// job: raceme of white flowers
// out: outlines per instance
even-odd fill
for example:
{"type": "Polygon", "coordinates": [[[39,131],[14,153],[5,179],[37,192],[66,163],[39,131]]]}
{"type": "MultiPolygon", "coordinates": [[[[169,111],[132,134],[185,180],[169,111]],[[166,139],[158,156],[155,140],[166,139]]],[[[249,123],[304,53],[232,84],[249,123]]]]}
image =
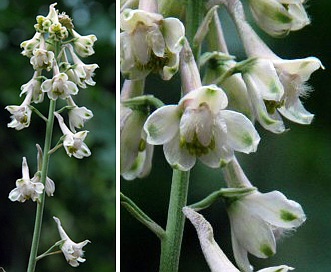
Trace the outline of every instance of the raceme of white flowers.
{"type": "MultiPolygon", "coordinates": [[[[121,16],[121,72],[125,79],[121,95],[121,174],[124,179],[131,180],[147,176],[152,169],[153,146],[162,144],[165,158],[170,166],[175,170],[188,171],[193,168],[198,159],[209,168],[222,168],[227,187],[215,193],[224,200],[230,221],[233,253],[236,264],[232,264],[215,241],[211,225],[198,211],[212,204],[212,197],[183,208],[183,212],[196,228],[202,250],[211,271],[254,271],[248,259],[248,254],[261,258],[268,258],[276,253],[277,240],[285,233],[296,229],[305,222],[306,216],[300,204],[287,198],[279,191],[262,193],[250,183],[239,164],[235,152],[249,153],[258,151],[260,137],[257,131],[264,129],[271,133],[280,134],[288,130],[283,118],[298,124],[309,125],[315,116],[304,107],[304,101],[314,89],[308,84],[311,74],[324,66],[318,58],[310,56],[299,59],[284,59],[276,55],[253,29],[245,16],[246,12],[250,12],[259,27],[268,34],[274,37],[284,37],[292,31],[300,30],[311,22],[305,8],[305,0],[249,0],[245,9],[240,0],[211,0],[206,3],[205,17],[193,40],[188,46],[192,48],[199,46],[198,42],[205,42],[207,46],[202,46],[201,51],[211,48],[209,52],[203,52],[198,56],[194,56],[197,63],[191,66],[187,63],[195,59],[187,53],[184,20],[181,12],[176,13],[177,9],[169,7],[172,17],[166,18],[166,4],[162,2],[162,10],[158,11],[156,5],[147,6],[144,1],[140,0],[138,5],[129,1],[123,1],[121,16]],[[151,72],[160,73],[162,80],[172,80],[173,75],[179,71],[182,84],[177,91],[183,95],[177,103],[165,105],[155,102],[154,98],[144,86],[151,72]],[[230,54],[224,33],[235,33],[235,31],[223,32],[217,9],[223,9],[231,16],[248,59],[238,60],[230,54]],[[213,38],[203,40],[208,35],[213,38]],[[198,68],[204,68],[197,72],[198,68]]],[[[262,269],[258,271],[288,271],[294,268],[284,265],[262,269]]]]}
{"type": "MultiPolygon", "coordinates": [[[[96,85],[93,79],[95,69],[99,68],[97,64],[86,64],[80,59],[94,54],[93,44],[97,39],[95,35],[89,35],[83,36],[74,30],[74,26],[70,17],[64,13],[60,13],[55,9],[56,3],[49,5],[49,12],[47,16],[38,15],[34,27],[36,32],[32,38],[21,43],[22,55],[28,57],[34,71],[32,78],[27,83],[22,85],[20,96],[26,96],[20,106],[10,105],[6,107],[11,115],[11,121],[7,126],[18,130],[22,130],[30,126],[33,113],[48,123],[49,119],[56,117],[59,127],[63,134],[55,146],[49,151],[49,155],[63,146],[68,156],[80,159],[90,156],[91,152],[84,141],[88,134],[88,130],[83,130],[85,123],[93,117],[92,111],[83,106],[78,106],[74,101],[79,92],[79,88],[85,88],[96,85]],[[45,93],[48,98],[47,102],[55,104],[54,109],[46,118],[33,104],[43,103],[45,99],[45,93]],[[65,123],[63,115],[67,111],[69,126],[65,123]]],[[[16,180],[16,188],[9,193],[9,200],[23,202],[30,199],[39,202],[42,194],[45,193],[49,196],[53,196],[55,191],[55,182],[46,176],[44,184],[42,182],[43,162],[43,154],[41,147],[37,145],[38,154],[37,158],[38,168],[34,176],[30,178],[27,159],[23,156],[22,169],[22,178],[16,180]]],[[[61,248],[69,264],[73,266],[78,266],[80,262],[84,262],[82,248],[89,240],[77,244],[73,243],[65,233],[58,219],[54,217],[59,229],[60,235],[64,242],[61,248]]]]}

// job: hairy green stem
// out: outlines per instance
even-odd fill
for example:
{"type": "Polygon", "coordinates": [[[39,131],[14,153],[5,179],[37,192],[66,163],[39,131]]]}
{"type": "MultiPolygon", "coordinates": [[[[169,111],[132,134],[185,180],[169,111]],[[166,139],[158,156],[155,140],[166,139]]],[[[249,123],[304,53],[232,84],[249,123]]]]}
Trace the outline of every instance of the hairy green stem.
{"type": "MultiPolygon", "coordinates": [[[[37,209],[36,213],[34,230],[33,237],[30,254],[28,267],[27,272],[35,272],[36,261],[40,237],[42,222],[43,213],[45,202],[45,189],[40,197],[39,201],[37,204],[37,209]]],[[[50,100],[49,110],[46,128],[45,144],[44,145],[42,165],[41,176],[41,182],[45,185],[48,169],[49,160],[50,156],[49,152],[51,145],[52,134],[54,121],[54,113],[56,105],[56,101],[50,100]]]]}
{"type": "Polygon", "coordinates": [[[179,262],[181,246],[184,228],[185,218],[182,209],[185,205],[186,207],[188,190],[189,180],[189,171],[184,172],[174,169],[173,174],[171,189],[169,206],[168,211],[168,216],[166,230],[166,234],[163,238],[161,242],[161,247],[160,272],[174,272],[178,271],[179,262]]]}

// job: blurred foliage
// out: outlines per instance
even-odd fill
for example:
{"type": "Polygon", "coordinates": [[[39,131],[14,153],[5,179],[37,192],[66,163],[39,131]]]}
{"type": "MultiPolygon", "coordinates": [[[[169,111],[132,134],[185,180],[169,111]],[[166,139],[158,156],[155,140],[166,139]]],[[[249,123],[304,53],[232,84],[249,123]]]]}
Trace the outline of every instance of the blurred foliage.
{"type": "MultiPolygon", "coordinates": [[[[69,158],[62,148],[51,157],[49,176],[55,181],[56,189],[54,197],[46,199],[46,203],[39,252],[43,252],[60,239],[52,215],[60,218],[63,226],[73,241],[78,242],[88,239],[92,242],[84,248],[87,261],[78,268],[79,271],[92,271],[107,272],[115,270],[115,66],[115,1],[101,0],[94,1],[82,0],[60,0],[56,8],[72,17],[77,31],[82,35],[95,34],[98,39],[95,45],[96,54],[82,61],[86,63],[96,63],[100,66],[95,75],[96,86],[81,91],[76,103],[85,106],[93,111],[95,117],[85,125],[90,132],[86,141],[92,152],[91,157],[81,160],[69,158]]],[[[33,115],[30,127],[20,131],[7,128],[7,124],[10,120],[10,114],[3,108],[8,105],[19,105],[23,99],[19,97],[21,85],[30,80],[33,71],[28,59],[21,55],[20,42],[31,38],[34,34],[35,19],[38,14],[47,15],[49,6],[53,1],[0,0],[0,80],[1,84],[0,101],[0,141],[1,151],[0,178],[1,182],[0,197],[0,266],[8,272],[20,272],[26,270],[33,230],[36,204],[29,201],[25,203],[12,203],[8,198],[8,194],[15,186],[15,180],[21,177],[21,164],[23,156],[27,157],[31,176],[36,170],[36,142],[43,146],[45,126],[42,120],[33,115]]],[[[43,259],[38,262],[36,271],[56,272],[61,271],[75,271],[66,262],[62,254],[43,259]]],[[[54,137],[54,144],[61,135],[55,122],[54,137]]],[[[37,109],[47,114],[46,102],[37,109]]]]}
{"type": "MultiPolygon", "coordinates": [[[[268,45],[281,57],[291,59],[313,56],[319,57],[327,70],[316,71],[308,83],[315,89],[304,102],[306,109],[315,114],[315,121],[309,126],[303,126],[287,123],[289,131],[281,135],[275,135],[265,131],[259,126],[257,127],[262,139],[256,154],[240,155],[239,160],[250,181],[263,192],[278,190],[302,205],[307,215],[307,222],[293,235],[289,234],[279,241],[276,255],[269,259],[258,259],[250,256],[251,262],[257,269],[284,264],[295,267],[299,272],[330,272],[331,262],[331,235],[329,231],[331,223],[331,174],[330,170],[331,158],[331,119],[329,91],[331,84],[330,70],[331,64],[331,53],[330,49],[331,35],[329,30],[331,23],[329,16],[331,9],[331,0],[309,1],[308,12],[311,16],[312,24],[297,32],[293,32],[283,39],[272,39],[263,33],[259,32],[268,45]]],[[[148,178],[134,181],[121,180],[121,191],[131,198],[156,222],[165,228],[172,172],[163,155],[162,147],[158,146],[154,155],[152,173],[148,178]]],[[[133,218],[122,207],[121,212],[121,272],[158,271],[160,247],[158,239],[147,229],[133,218]]],[[[194,203],[225,184],[220,169],[210,169],[199,163],[191,173],[188,203],[194,203]]],[[[179,271],[201,272],[209,270],[201,251],[196,233],[193,227],[187,221],[185,230],[179,271]]],[[[229,258],[233,261],[229,224],[223,203],[219,201],[201,213],[212,223],[216,240],[229,258]]],[[[146,91],[154,94],[166,103],[178,103],[180,88],[179,77],[169,82],[164,82],[153,76],[147,79],[146,91]]],[[[221,18],[225,20],[226,36],[231,53],[241,58],[245,56],[231,21],[225,14],[221,12],[221,18]]]]}

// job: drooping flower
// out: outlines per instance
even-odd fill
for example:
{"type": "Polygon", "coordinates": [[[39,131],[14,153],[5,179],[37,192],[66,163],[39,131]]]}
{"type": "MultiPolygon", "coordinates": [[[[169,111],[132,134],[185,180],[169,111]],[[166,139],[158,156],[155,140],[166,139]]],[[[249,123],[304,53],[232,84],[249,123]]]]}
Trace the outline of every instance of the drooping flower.
{"type": "Polygon", "coordinates": [[[60,248],[64,255],[67,261],[72,267],[76,267],[80,265],[78,264],[86,261],[85,257],[84,259],[83,257],[84,253],[83,248],[87,243],[90,243],[89,239],[79,243],[77,243],[73,242],[66,233],[63,228],[61,224],[61,222],[57,217],[53,216],[53,218],[55,221],[57,225],[60,236],[63,241],[63,243],[60,247],[60,248]]]}
{"type": "Polygon", "coordinates": [[[71,30],[72,34],[74,38],[74,47],[78,55],[82,57],[87,57],[91,55],[95,52],[93,48],[95,40],[96,42],[97,40],[97,39],[95,35],[89,35],[83,36],[73,30],[71,30]]]}
{"type": "Polygon", "coordinates": [[[11,128],[15,128],[16,130],[20,130],[25,128],[29,126],[31,118],[32,110],[30,109],[30,105],[32,97],[32,90],[27,93],[27,94],[24,100],[20,106],[13,105],[7,106],[4,108],[7,110],[11,113],[11,117],[12,121],[6,125],[11,128]]]}
{"type": "Polygon", "coordinates": [[[291,31],[299,30],[310,23],[310,21],[303,5],[304,0],[290,0],[292,1],[284,0],[249,0],[249,4],[254,18],[258,25],[266,32],[272,36],[279,37],[287,35],[291,31]]]}
{"type": "Polygon", "coordinates": [[[163,18],[160,14],[148,12],[143,10],[136,10],[126,9],[121,13],[120,22],[120,26],[123,31],[120,35],[121,45],[121,71],[124,76],[130,79],[143,79],[152,71],[160,73],[163,79],[168,80],[178,71],[179,61],[179,53],[183,45],[185,30],[181,21],[176,18],[163,18]]]}
{"type": "Polygon", "coordinates": [[[63,117],[59,114],[56,112],[53,113],[57,117],[59,125],[61,129],[64,136],[63,143],[64,149],[65,147],[66,152],[69,157],[74,156],[75,158],[82,159],[83,157],[87,157],[91,155],[91,152],[87,146],[84,142],[85,139],[87,135],[88,131],[82,131],[75,133],[71,132],[64,122],[63,117]]]}
{"type": "Polygon", "coordinates": [[[231,226],[231,234],[233,251],[236,262],[241,271],[251,272],[252,269],[247,256],[249,252],[259,258],[266,258],[275,254],[276,250],[276,241],[284,232],[294,230],[298,227],[305,221],[306,217],[300,204],[294,201],[288,199],[281,193],[277,191],[266,193],[260,193],[250,182],[235,157],[223,169],[225,178],[228,188],[222,190],[222,196],[226,204],[231,226]]]}
{"type": "Polygon", "coordinates": [[[31,80],[25,84],[24,83],[21,87],[21,91],[20,96],[22,96],[24,94],[32,93],[32,99],[31,101],[35,103],[39,103],[43,102],[44,96],[44,94],[41,89],[42,80],[41,77],[41,71],[35,71],[33,76],[31,80]]]}
{"type": "Polygon", "coordinates": [[[294,201],[288,199],[281,193],[277,191],[266,193],[261,193],[257,191],[241,196],[233,196],[225,197],[228,204],[227,211],[230,219],[232,244],[235,260],[240,269],[244,271],[252,271],[248,258],[248,253],[260,258],[266,258],[276,254],[276,239],[280,237],[284,232],[293,230],[301,225],[306,219],[305,215],[300,204],[294,201]]]}
{"type": "Polygon", "coordinates": [[[260,138],[253,125],[243,114],[225,109],[228,103],[227,98],[223,90],[215,85],[210,85],[199,88],[188,93],[180,100],[178,105],[170,105],[162,107],[151,114],[145,123],[144,128],[147,134],[147,142],[154,145],[158,145],[163,144],[164,153],[169,164],[183,171],[191,169],[195,163],[197,158],[210,167],[216,168],[231,160],[233,155],[233,150],[248,153],[256,151],[260,138]]]}
{"type": "MultiPolygon", "coordinates": [[[[248,57],[258,59],[257,64],[262,63],[266,67],[273,67],[283,87],[283,95],[280,100],[263,100],[263,96],[258,89],[260,87],[257,79],[261,80],[269,73],[260,73],[256,75],[255,79],[247,80],[247,75],[252,74],[252,70],[248,69],[244,72],[246,80],[247,88],[250,89],[253,107],[255,107],[255,111],[260,114],[259,120],[264,127],[274,132],[278,133],[283,130],[281,117],[278,112],[286,118],[294,122],[301,124],[310,124],[313,118],[313,114],[309,113],[303,106],[300,98],[305,96],[311,88],[307,87],[307,82],[313,72],[320,68],[324,68],[320,60],[314,57],[309,57],[301,59],[289,60],[285,60],[277,56],[261,39],[255,32],[245,19],[243,8],[239,0],[235,9],[229,6],[229,10],[234,17],[238,31],[245,48],[248,57]],[[260,121],[266,119],[262,122],[260,121]]],[[[271,85],[269,93],[272,93],[274,85],[271,85]]]]}
{"type": "Polygon", "coordinates": [[[44,186],[42,183],[31,180],[30,177],[28,165],[25,157],[23,157],[22,164],[22,178],[16,180],[16,188],[15,188],[10,192],[9,197],[10,200],[13,201],[25,202],[26,200],[31,199],[34,201],[38,200],[40,195],[43,193],[44,186]]]}
{"type": "MultiPolygon", "coordinates": [[[[202,250],[211,272],[217,272],[221,271],[230,272],[240,272],[230,261],[224,253],[216,242],[213,233],[213,229],[209,222],[200,214],[188,207],[184,207],[183,212],[193,225],[196,229],[202,250]]],[[[286,272],[294,269],[285,265],[275,267],[271,267],[260,270],[257,272],[286,272]]]]}
{"type": "Polygon", "coordinates": [[[34,36],[29,40],[23,41],[20,45],[21,48],[23,48],[23,50],[21,53],[21,54],[30,58],[31,56],[32,58],[33,52],[34,50],[39,47],[41,39],[42,34],[38,32],[36,32],[34,36]]]}
{"type": "Polygon", "coordinates": [[[72,68],[73,74],[74,72],[75,83],[82,88],[87,88],[86,84],[93,86],[95,85],[95,81],[93,79],[95,69],[99,68],[100,67],[96,64],[86,64],[81,61],[74,51],[72,46],[69,43],[68,48],[71,54],[74,64],[72,68]]]}
{"type": "Polygon", "coordinates": [[[40,70],[45,69],[48,71],[50,71],[52,69],[54,57],[54,53],[51,51],[49,51],[41,47],[37,49],[36,48],[33,52],[33,55],[30,60],[30,62],[35,70],[40,70]]]}
{"type": "Polygon", "coordinates": [[[93,117],[93,112],[85,107],[78,107],[73,100],[71,96],[70,95],[67,99],[68,106],[70,107],[68,112],[69,120],[69,125],[70,129],[72,132],[76,132],[75,128],[77,128],[81,129],[84,127],[84,123],[89,120],[93,117]]]}

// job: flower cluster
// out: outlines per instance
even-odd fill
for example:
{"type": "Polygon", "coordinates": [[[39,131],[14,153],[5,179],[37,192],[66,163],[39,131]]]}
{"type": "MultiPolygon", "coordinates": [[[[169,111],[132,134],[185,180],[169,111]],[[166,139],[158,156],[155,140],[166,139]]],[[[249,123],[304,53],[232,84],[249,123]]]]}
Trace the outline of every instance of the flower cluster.
{"type": "MultiPolygon", "coordinates": [[[[273,133],[280,134],[287,130],[283,118],[298,124],[310,125],[314,115],[304,108],[303,101],[312,90],[308,83],[312,73],[324,67],[319,59],[311,56],[300,59],[283,59],[275,54],[261,39],[246,19],[244,7],[241,0],[211,0],[204,4],[207,11],[193,12],[187,8],[185,20],[188,25],[197,18],[189,17],[200,13],[205,16],[193,33],[185,30],[180,20],[183,16],[177,7],[166,7],[165,1],[157,2],[140,0],[137,10],[132,2],[124,1],[121,17],[121,71],[125,79],[121,93],[121,174],[124,179],[130,180],[146,176],[151,171],[153,146],[163,144],[163,151],[168,164],[175,170],[172,181],[183,181],[198,159],[206,166],[223,170],[226,187],[213,193],[200,202],[183,208],[183,212],[196,228],[203,253],[211,271],[254,271],[247,254],[266,259],[276,253],[277,240],[286,232],[296,229],[305,222],[306,216],[300,204],[287,198],[279,191],[263,193],[253,186],[244,173],[236,157],[236,152],[249,153],[257,151],[260,137],[257,131],[258,125],[273,133]],[[224,200],[230,221],[232,244],[236,266],[229,261],[214,239],[211,225],[198,211],[207,207],[219,198],[224,200]],[[169,80],[178,70],[180,74],[181,84],[180,88],[181,96],[178,103],[163,105],[145,91],[145,83],[150,72],[159,72],[163,80],[169,80]],[[216,5],[223,7],[233,20],[246,54],[246,59],[238,62],[229,52],[216,5]],[[178,18],[163,18],[168,13],[178,18]],[[200,54],[206,47],[211,51],[200,54]]],[[[258,26],[272,37],[286,36],[289,32],[298,30],[311,23],[302,0],[249,0],[246,4],[258,26]]],[[[165,233],[155,228],[154,223],[133,204],[128,211],[136,210],[136,217],[162,238],[168,239],[168,224],[165,233]]],[[[285,265],[263,269],[258,271],[288,271],[294,269],[285,265]]],[[[176,209],[172,205],[176,200],[170,199],[171,213],[176,209]]],[[[174,215],[169,213],[169,220],[173,220],[174,215]]],[[[182,190],[175,197],[182,197],[182,190]]]]}
{"type": "MultiPolygon", "coordinates": [[[[95,35],[82,36],[74,30],[74,26],[70,17],[64,13],[60,13],[55,9],[56,3],[49,5],[49,12],[47,16],[38,15],[34,27],[36,32],[32,38],[21,43],[22,55],[28,57],[34,71],[32,79],[21,86],[20,96],[25,96],[21,105],[10,105],[5,108],[11,113],[11,121],[7,126],[19,130],[29,127],[33,113],[42,118],[46,124],[45,144],[44,151],[37,144],[37,156],[38,170],[31,179],[26,158],[23,156],[22,169],[22,178],[16,181],[16,188],[9,193],[9,200],[23,202],[30,199],[41,203],[42,208],[45,194],[53,197],[55,190],[55,183],[47,176],[47,172],[50,155],[63,146],[68,156],[80,159],[90,156],[91,151],[84,142],[88,134],[88,130],[83,130],[85,122],[93,117],[92,111],[75,103],[74,98],[79,92],[79,88],[85,88],[96,85],[93,79],[95,69],[99,68],[97,64],[86,64],[80,59],[94,54],[93,44],[97,39],[95,35]],[[54,122],[56,118],[63,135],[52,149],[52,134],[54,122]],[[49,111],[47,117],[32,104],[44,103],[44,99],[49,103],[49,111]],[[63,112],[67,113],[68,127],[64,121],[63,112]]],[[[61,238],[63,242],[61,249],[70,265],[77,266],[84,261],[82,248],[89,240],[77,244],[73,243],[65,233],[58,219],[54,218],[57,223],[61,238]]]]}
{"type": "Polygon", "coordinates": [[[51,4],[49,10],[48,16],[37,16],[37,22],[35,25],[36,32],[32,39],[22,42],[21,46],[23,49],[22,54],[30,58],[30,62],[35,71],[31,80],[21,87],[21,95],[25,95],[25,99],[20,106],[12,105],[5,107],[11,114],[12,121],[7,126],[19,130],[29,127],[32,113],[35,109],[31,103],[39,103],[43,102],[45,93],[52,101],[62,100],[66,102],[65,108],[68,110],[69,124],[70,130],[65,128],[64,120],[57,113],[61,129],[64,135],[64,146],[66,151],[69,156],[73,155],[78,158],[90,155],[90,152],[86,146],[81,143],[86,138],[87,130],[76,134],[76,129],[82,129],[85,122],[93,117],[93,112],[85,107],[80,107],[75,104],[73,97],[78,94],[79,88],[87,88],[87,85],[93,86],[95,83],[92,78],[95,70],[99,66],[96,64],[86,64],[81,61],[79,57],[86,57],[94,54],[93,45],[97,38],[93,35],[82,36],[75,31],[70,17],[63,13],[61,15],[55,8],[55,4],[51,4]],[[51,70],[53,74],[52,78],[47,78],[43,75],[43,71],[50,72],[51,70]],[[72,59],[72,64],[67,60],[72,59]]]}

